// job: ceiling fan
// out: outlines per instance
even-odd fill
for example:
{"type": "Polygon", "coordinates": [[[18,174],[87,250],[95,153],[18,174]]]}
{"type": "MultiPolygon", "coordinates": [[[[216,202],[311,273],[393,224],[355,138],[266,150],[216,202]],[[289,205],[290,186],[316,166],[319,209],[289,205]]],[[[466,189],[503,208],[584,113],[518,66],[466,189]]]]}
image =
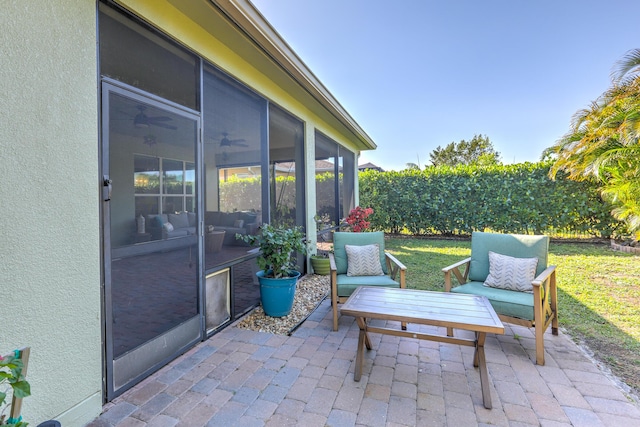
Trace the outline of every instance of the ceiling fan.
{"type": "Polygon", "coordinates": [[[168,129],[176,130],[178,128],[176,126],[165,123],[163,123],[172,120],[172,118],[167,116],[156,116],[150,117],[145,114],[146,106],[136,106],[140,112],[134,117],[133,123],[136,128],[148,128],[152,125],[168,129]]]}
{"type": "Polygon", "coordinates": [[[224,132],[222,133],[223,137],[220,142],[220,147],[228,147],[232,146],[245,147],[249,147],[248,143],[247,145],[245,139],[229,139],[228,137],[228,133],[224,132]]]}

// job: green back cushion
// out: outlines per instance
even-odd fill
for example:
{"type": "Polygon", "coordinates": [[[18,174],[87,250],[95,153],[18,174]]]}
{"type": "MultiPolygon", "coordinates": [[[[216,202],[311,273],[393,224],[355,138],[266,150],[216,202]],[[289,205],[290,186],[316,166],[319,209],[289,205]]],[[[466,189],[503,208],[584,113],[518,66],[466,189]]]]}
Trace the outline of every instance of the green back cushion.
{"type": "Polygon", "coordinates": [[[470,281],[484,282],[489,272],[489,259],[488,252],[491,251],[500,254],[518,258],[530,258],[537,257],[539,261],[536,270],[536,277],[547,268],[548,260],[548,252],[549,240],[548,236],[532,235],[498,234],[496,233],[472,232],[471,251],[471,260],[469,274],[470,281]]]}
{"type": "Polygon", "coordinates": [[[384,232],[335,232],[333,236],[334,255],[336,263],[337,274],[346,274],[348,265],[345,245],[363,245],[378,244],[380,249],[380,260],[384,274],[388,273],[385,260],[384,249],[384,232]]]}

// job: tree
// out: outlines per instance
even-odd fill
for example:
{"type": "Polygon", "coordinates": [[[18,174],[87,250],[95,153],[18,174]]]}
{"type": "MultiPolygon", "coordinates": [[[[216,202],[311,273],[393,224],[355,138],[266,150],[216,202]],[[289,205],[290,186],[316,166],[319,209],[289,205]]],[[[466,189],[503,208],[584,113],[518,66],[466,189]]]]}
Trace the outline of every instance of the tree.
{"type": "Polygon", "coordinates": [[[601,184],[599,189],[603,197],[612,203],[614,207],[612,213],[614,217],[627,223],[630,230],[640,238],[640,48],[629,52],[617,65],[612,74],[612,86],[587,108],[579,111],[573,117],[570,131],[561,138],[553,148],[557,159],[549,172],[553,178],[561,171],[568,173],[570,178],[576,180],[595,180],[601,184]]]}
{"type": "Polygon", "coordinates": [[[418,164],[409,162],[411,163],[406,163],[405,168],[408,170],[420,170],[420,166],[418,164]]]}
{"type": "Polygon", "coordinates": [[[443,148],[439,146],[430,154],[430,161],[435,166],[445,165],[454,166],[461,164],[486,166],[491,165],[500,164],[500,153],[495,150],[491,142],[487,136],[479,135],[475,135],[470,141],[462,140],[458,143],[452,142],[443,148]]]}

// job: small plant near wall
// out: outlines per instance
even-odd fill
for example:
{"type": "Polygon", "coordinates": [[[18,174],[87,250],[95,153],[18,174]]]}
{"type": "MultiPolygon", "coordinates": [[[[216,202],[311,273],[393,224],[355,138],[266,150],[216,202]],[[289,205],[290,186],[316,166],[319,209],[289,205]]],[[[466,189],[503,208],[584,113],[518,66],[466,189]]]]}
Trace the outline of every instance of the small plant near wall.
{"type": "Polygon", "coordinates": [[[372,208],[363,208],[359,206],[351,210],[349,214],[345,219],[349,231],[356,232],[363,232],[369,229],[371,224],[366,219],[374,212],[372,208]]]}
{"type": "Polygon", "coordinates": [[[336,228],[334,220],[332,221],[329,213],[324,213],[321,215],[317,215],[313,218],[316,224],[316,229],[317,237],[318,241],[328,242],[332,240],[332,232],[336,228]]]}
{"type": "Polygon", "coordinates": [[[257,235],[236,235],[236,238],[244,241],[260,249],[260,255],[257,259],[258,265],[264,272],[266,277],[276,278],[289,277],[291,271],[295,270],[296,265],[295,252],[306,254],[306,242],[304,233],[300,227],[293,227],[289,228],[276,226],[269,224],[262,224],[260,231],[257,235]]]}
{"type": "Polygon", "coordinates": [[[332,228],[336,225],[335,224],[331,219],[329,214],[327,213],[323,213],[325,214],[315,216],[314,219],[316,223],[317,231],[319,232],[328,229],[332,228]]]}
{"type": "Polygon", "coordinates": [[[295,253],[306,254],[307,244],[304,233],[300,227],[289,228],[276,226],[269,224],[263,224],[258,235],[246,235],[236,234],[236,238],[259,248],[260,254],[257,259],[258,266],[263,270],[256,272],[260,286],[261,304],[266,315],[276,317],[287,316],[291,311],[293,304],[297,280],[301,273],[295,270],[296,266],[295,253]]]}
{"type": "Polygon", "coordinates": [[[318,250],[317,254],[310,257],[312,267],[315,274],[322,275],[328,275],[330,272],[330,261],[328,255],[329,251],[325,250],[318,250]]]}
{"type": "Polygon", "coordinates": [[[17,356],[12,355],[4,356],[0,355],[0,426],[26,427],[28,423],[21,421],[21,417],[14,419],[10,418],[11,415],[6,413],[11,411],[11,402],[6,403],[10,389],[14,397],[19,398],[23,398],[30,395],[30,385],[25,379],[23,373],[24,366],[22,360],[17,356]]]}

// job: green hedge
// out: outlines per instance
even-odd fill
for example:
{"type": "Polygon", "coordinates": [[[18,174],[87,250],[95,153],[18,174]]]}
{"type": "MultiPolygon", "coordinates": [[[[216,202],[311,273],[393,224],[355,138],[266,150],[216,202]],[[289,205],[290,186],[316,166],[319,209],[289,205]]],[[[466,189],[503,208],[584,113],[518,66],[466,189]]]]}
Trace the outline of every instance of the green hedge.
{"type": "Polygon", "coordinates": [[[260,209],[262,208],[261,177],[239,178],[233,176],[227,181],[220,182],[219,187],[219,192],[220,210],[223,211],[260,209]]]}
{"type": "Polygon", "coordinates": [[[548,177],[550,163],[524,163],[512,165],[500,165],[482,168],[463,165],[456,167],[433,167],[422,170],[411,170],[383,172],[367,171],[359,173],[360,206],[374,208],[374,214],[370,217],[373,228],[394,233],[460,235],[466,235],[478,230],[488,230],[507,233],[557,234],[562,233],[585,235],[607,238],[624,227],[610,215],[611,207],[601,199],[596,186],[590,183],[572,181],[562,177],[552,180],[548,177]]]}
{"type": "MultiPolygon", "coordinates": [[[[262,184],[261,177],[238,178],[234,176],[227,181],[220,182],[219,192],[221,210],[225,211],[254,209],[262,206],[262,184]]],[[[316,202],[318,215],[335,212],[335,174],[331,173],[316,174],[316,202]]],[[[275,183],[276,197],[276,209],[280,214],[295,210],[295,176],[278,176],[275,183]]],[[[342,174],[339,174],[339,185],[342,186],[342,174]]]]}

